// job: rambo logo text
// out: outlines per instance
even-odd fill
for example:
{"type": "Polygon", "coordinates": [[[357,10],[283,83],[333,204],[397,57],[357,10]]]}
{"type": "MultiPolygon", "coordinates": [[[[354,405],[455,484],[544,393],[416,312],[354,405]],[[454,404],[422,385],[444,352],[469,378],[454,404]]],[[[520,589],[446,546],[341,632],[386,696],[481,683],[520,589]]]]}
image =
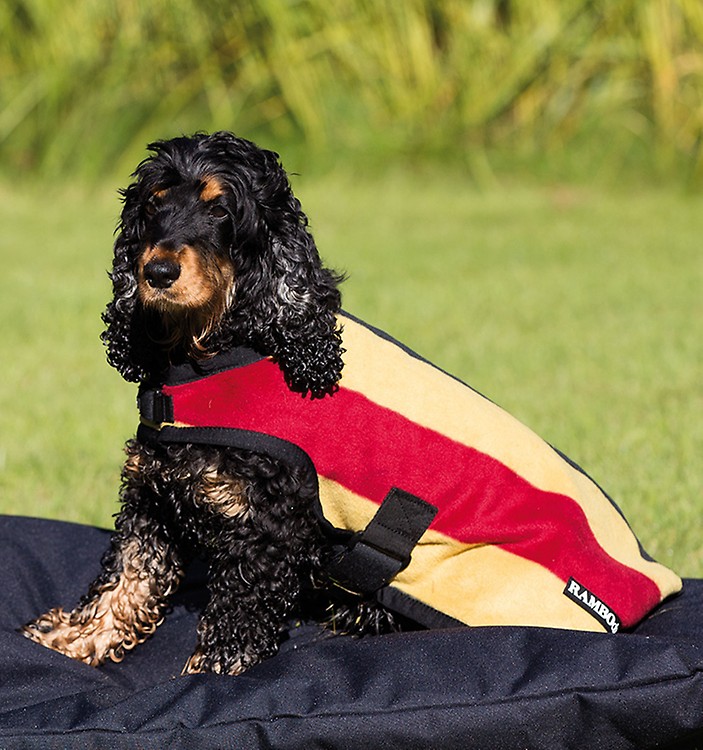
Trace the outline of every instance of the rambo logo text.
{"type": "Polygon", "coordinates": [[[607,630],[614,634],[618,632],[621,626],[621,622],[617,615],[605,604],[591,592],[572,578],[570,578],[563,593],[569,598],[584,609],[589,612],[605,626],[607,630]]]}

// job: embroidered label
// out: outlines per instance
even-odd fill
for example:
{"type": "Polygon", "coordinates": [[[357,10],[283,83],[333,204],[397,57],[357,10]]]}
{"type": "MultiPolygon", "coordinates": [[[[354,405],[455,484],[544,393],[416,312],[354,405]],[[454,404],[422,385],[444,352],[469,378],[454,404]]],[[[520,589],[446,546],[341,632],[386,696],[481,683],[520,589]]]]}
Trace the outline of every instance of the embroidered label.
{"type": "Polygon", "coordinates": [[[566,596],[591,614],[597,619],[612,633],[617,633],[621,626],[621,622],[618,616],[603,602],[591,592],[575,580],[570,578],[563,592],[566,596]]]}

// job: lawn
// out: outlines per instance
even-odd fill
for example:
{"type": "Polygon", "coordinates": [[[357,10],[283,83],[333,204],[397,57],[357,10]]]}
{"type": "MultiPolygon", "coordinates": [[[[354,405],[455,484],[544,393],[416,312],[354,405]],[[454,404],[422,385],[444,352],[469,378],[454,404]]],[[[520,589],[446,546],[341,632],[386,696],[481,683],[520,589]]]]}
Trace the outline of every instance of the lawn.
{"type": "MultiPolygon", "coordinates": [[[[293,178],[324,258],[347,274],[345,307],[389,332],[498,402],[583,466],[618,502],[649,552],[684,575],[703,575],[702,489],[703,399],[701,323],[703,319],[703,257],[700,251],[703,223],[702,198],[652,186],[627,190],[508,184],[481,193],[456,176],[399,172],[380,178],[293,178]]],[[[115,511],[122,443],[136,428],[135,390],[107,366],[99,339],[100,313],[110,292],[106,273],[119,203],[112,188],[33,189],[0,184],[0,329],[5,373],[0,383],[0,512],[52,517],[108,526],[115,511]]]]}

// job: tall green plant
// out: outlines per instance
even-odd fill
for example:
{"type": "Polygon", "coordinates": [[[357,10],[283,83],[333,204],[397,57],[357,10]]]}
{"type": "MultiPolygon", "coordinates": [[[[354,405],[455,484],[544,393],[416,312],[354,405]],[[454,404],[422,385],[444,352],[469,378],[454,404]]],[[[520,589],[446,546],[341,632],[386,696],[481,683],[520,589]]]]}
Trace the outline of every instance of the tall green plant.
{"type": "Polygon", "coordinates": [[[0,158],[4,171],[28,171],[57,175],[73,170],[86,174],[126,169],[149,139],[199,129],[227,128],[272,142],[293,141],[304,144],[310,153],[376,151],[397,154],[447,153],[460,158],[492,148],[537,154],[562,149],[595,133],[608,148],[607,159],[624,159],[633,145],[656,154],[664,167],[682,158],[697,159],[703,121],[703,7],[698,0],[315,0],[78,0],[7,0],[0,8],[0,158]]]}

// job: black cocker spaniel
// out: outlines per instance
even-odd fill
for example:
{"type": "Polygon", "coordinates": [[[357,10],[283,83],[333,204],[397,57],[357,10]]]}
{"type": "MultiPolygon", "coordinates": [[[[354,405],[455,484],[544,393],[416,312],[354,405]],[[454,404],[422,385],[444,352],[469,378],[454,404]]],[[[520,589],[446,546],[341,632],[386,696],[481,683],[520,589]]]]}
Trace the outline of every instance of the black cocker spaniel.
{"type": "MultiPolygon", "coordinates": [[[[340,304],[339,277],[322,266],[304,214],[276,154],[226,132],[155,142],[123,194],[124,202],[111,275],[114,295],[103,316],[108,360],[126,379],[145,386],[161,382],[169,368],[184,362],[206,363],[214,355],[243,345],[274,359],[292,391],[316,400],[334,391],[342,369],[342,347],[336,317],[340,304]]],[[[282,625],[295,611],[302,590],[320,590],[325,543],[313,507],[318,484],[311,473],[249,450],[198,444],[159,446],[137,438],[128,443],[121,490],[122,507],[102,572],[74,611],[56,608],[24,627],[25,636],[94,666],[109,658],[119,662],[125,652],[144,640],[157,628],[190,560],[203,555],[208,562],[210,597],[199,624],[197,646],[183,671],[237,674],[276,651],[282,625]]],[[[340,603],[331,616],[337,629],[352,631],[389,627],[392,619],[369,601],[340,603]]]]}

